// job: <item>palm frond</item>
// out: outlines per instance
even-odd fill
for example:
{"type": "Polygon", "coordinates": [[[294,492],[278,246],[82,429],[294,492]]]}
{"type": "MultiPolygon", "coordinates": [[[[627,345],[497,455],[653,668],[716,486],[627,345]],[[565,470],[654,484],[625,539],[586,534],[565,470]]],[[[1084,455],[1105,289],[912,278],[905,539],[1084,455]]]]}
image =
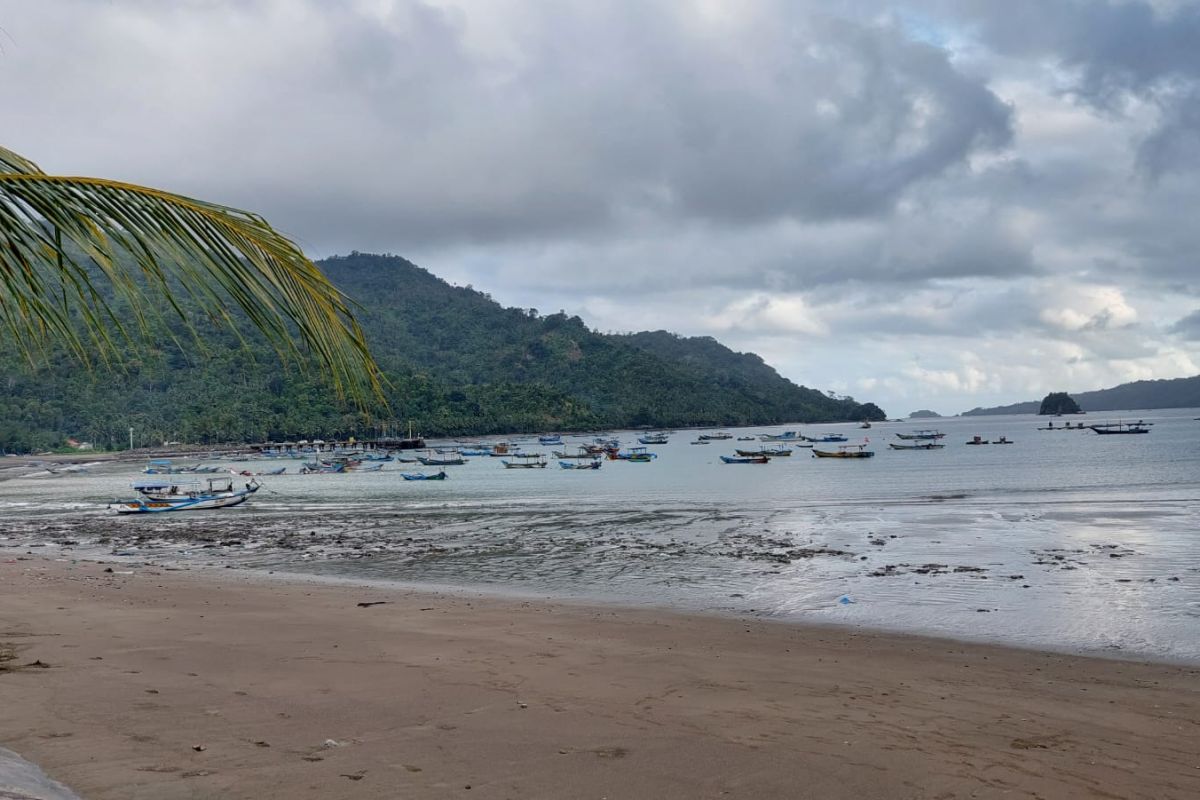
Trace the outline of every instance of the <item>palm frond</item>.
{"type": "Polygon", "coordinates": [[[380,375],[348,301],[298,248],[255,214],[150,188],[104,179],[47,175],[26,158],[0,147],[0,322],[29,352],[50,340],[64,343],[80,360],[110,359],[121,351],[118,344],[148,333],[147,316],[161,306],[150,298],[162,299],[185,323],[187,319],[171,286],[182,286],[205,313],[236,330],[229,309],[238,308],[286,360],[304,360],[304,349],[326,370],[335,389],[363,404],[382,397],[380,375]],[[132,310],[127,320],[113,310],[95,284],[97,268],[123,306],[132,310]]]}

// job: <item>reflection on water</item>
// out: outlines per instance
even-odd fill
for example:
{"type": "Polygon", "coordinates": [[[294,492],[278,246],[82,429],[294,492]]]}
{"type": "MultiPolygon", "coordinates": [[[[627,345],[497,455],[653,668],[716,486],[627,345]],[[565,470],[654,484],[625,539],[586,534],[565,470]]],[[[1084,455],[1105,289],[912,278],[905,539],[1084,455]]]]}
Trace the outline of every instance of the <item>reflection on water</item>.
{"type": "MultiPolygon", "coordinates": [[[[879,455],[867,461],[813,460],[805,450],[765,466],[721,464],[736,442],[692,447],[693,432],[676,434],[652,464],[608,463],[599,471],[505,470],[496,459],[478,458],[450,471],[447,482],[403,482],[396,464],[380,474],[275,476],[245,508],[192,515],[116,518],[103,511],[103,501],[127,494],[134,467],[115,464],[60,478],[31,476],[0,482],[0,506],[6,521],[0,545],[128,558],[223,564],[341,576],[495,588],[692,609],[746,611],[782,618],[857,624],[1055,648],[1116,651],[1200,661],[1200,425],[1191,411],[1139,412],[1136,416],[1157,423],[1149,436],[1101,437],[1088,432],[1038,432],[1031,416],[943,420],[947,446],[941,451],[889,451],[885,444],[893,433],[927,425],[878,425],[868,432],[879,455]],[[963,443],[976,433],[1015,439],[1011,446],[966,447],[963,443]]],[[[841,429],[857,439],[850,426],[822,425],[819,432],[841,429]]]]}

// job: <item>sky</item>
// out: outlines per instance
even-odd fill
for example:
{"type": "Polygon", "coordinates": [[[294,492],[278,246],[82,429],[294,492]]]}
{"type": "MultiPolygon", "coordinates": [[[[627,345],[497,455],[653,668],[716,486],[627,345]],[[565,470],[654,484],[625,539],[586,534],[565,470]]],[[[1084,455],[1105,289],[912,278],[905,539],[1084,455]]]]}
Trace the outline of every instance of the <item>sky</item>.
{"type": "Polygon", "coordinates": [[[56,174],[94,175],[141,183],[259,212],[316,258],[351,251],[398,253],[457,285],[473,285],[506,305],[576,314],[600,331],[669,330],[755,352],[796,383],[876,402],[894,417],[925,407],[944,414],[1136,380],[1200,375],[1200,3],[1181,0],[730,0],[425,0],[0,0],[0,142],[56,174]]]}

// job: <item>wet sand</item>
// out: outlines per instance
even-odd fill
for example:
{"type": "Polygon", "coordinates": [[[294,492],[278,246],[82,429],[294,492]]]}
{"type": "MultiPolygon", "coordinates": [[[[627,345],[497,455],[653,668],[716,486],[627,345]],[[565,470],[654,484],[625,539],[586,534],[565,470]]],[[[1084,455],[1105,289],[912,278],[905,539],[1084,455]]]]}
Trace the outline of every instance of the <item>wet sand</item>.
{"type": "Polygon", "coordinates": [[[922,798],[1019,797],[1187,798],[1200,796],[1200,668],[1041,653],[915,637],[737,619],[352,585],[270,580],[230,570],[171,570],[2,556],[0,566],[0,744],[14,749],[90,800],[213,798],[922,798]]]}

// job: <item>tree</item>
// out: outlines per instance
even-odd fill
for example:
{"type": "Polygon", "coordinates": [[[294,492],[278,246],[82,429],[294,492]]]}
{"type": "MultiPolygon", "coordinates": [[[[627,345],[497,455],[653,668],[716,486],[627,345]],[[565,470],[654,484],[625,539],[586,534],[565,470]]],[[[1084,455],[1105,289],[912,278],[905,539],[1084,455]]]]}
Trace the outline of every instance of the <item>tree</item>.
{"type": "Polygon", "coordinates": [[[127,345],[148,344],[148,317],[165,304],[194,332],[177,298],[184,291],[204,314],[236,331],[230,310],[239,308],[284,359],[305,362],[305,349],[327,373],[335,388],[362,404],[382,396],[380,374],[348,302],[298,247],[255,214],[158,190],[105,179],[48,175],[25,157],[0,146],[0,322],[31,362],[48,342],[62,343],[82,363],[111,362],[127,345]]]}

